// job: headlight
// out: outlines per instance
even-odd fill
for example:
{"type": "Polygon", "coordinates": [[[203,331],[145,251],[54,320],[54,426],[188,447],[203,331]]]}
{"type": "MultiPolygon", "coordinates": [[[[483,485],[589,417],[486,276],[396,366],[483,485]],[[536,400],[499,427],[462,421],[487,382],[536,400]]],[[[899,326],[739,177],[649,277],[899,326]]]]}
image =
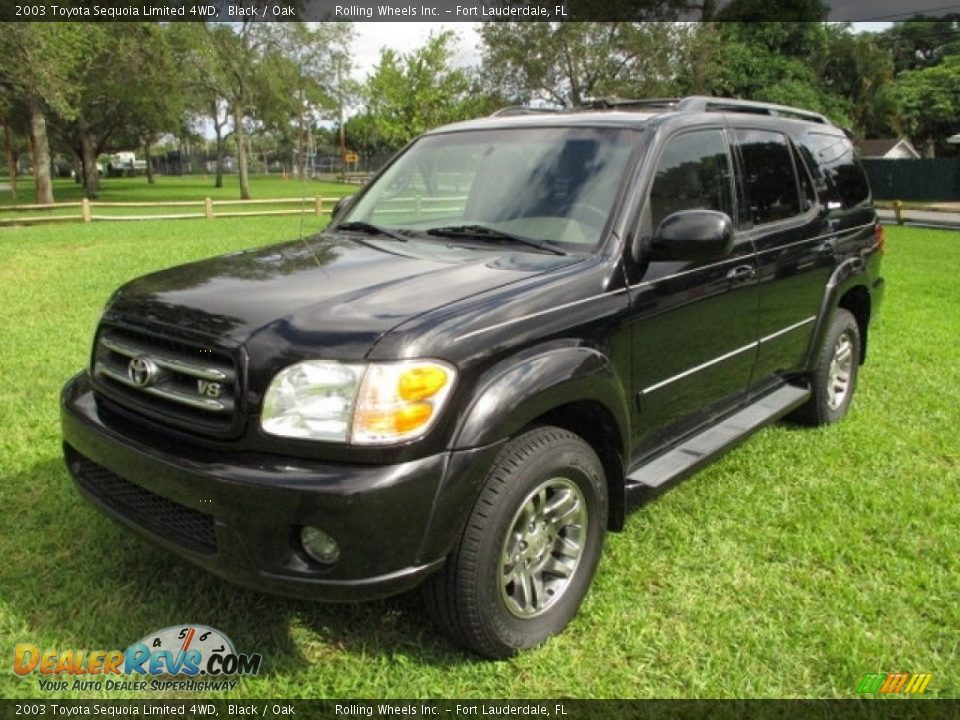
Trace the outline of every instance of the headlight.
{"type": "Polygon", "coordinates": [[[343,442],[348,438],[358,384],[365,368],[361,365],[314,361],[306,361],[287,367],[275,376],[265,395],[261,417],[261,426],[266,433],[283,436],[343,442]]]}
{"type": "Polygon", "coordinates": [[[379,445],[419,438],[427,432],[439,414],[452,388],[456,373],[453,367],[444,362],[432,360],[418,360],[364,365],[326,361],[306,361],[287,367],[274,377],[265,395],[260,425],[265,432],[274,435],[366,445],[379,445]]]}

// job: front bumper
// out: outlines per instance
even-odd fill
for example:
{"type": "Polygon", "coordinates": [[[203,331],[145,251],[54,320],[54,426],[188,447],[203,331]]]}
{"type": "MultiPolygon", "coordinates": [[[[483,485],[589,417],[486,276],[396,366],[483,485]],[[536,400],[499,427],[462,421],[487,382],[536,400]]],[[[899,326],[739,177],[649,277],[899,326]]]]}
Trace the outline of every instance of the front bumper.
{"type": "Polygon", "coordinates": [[[161,449],[120,431],[101,417],[86,373],[69,380],[61,396],[61,417],[66,463],[80,491],[101,511],[172,551],[232,582],[267,592],[334,601],[353,601],[395,594],[414,587],[443,562],[481,485],[488,454],[496,448],[444,453],[401,464],[385,466],[344,465],[242,452],[223,453],[181,447],[161,449]],[[303,551],[298,537],[304,525],[317,526],[332,536],[340,546],[340,561],[328,567],[313,560],[303,551]]]}

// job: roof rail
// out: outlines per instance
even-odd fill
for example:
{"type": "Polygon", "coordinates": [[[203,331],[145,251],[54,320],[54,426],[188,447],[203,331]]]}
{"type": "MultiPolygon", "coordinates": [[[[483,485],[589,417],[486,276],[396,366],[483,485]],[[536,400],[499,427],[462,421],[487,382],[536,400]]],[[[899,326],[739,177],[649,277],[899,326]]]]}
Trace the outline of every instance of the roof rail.
{"type": "Polygon", "coordinates": [[[675,108],[679,110],[735,112],[772,115],[800,119],[828,125],[832,125],[829,119],[822,114],[798,108],[770,103],[759,102],[728,98],[721,98],[705,96],[689,96],[676,103],[675,108]]]}
{"type": "Polygon", "coordinates": [[[514,105],[501,108],[492,113],[489,117],[503,117],[525,115],[531,114],[550,113],[561,112],[567,108],[545,107],[535,107],[519,105],[514,105]]]}
{"type": "Polygon", "coordinates": [[[599,98],[586,101],[578,107],[586,109],[608,109],[631,108],[641,108],[664,109],[674,108],[680,102],[679,98],[623,99],[625,98],[599,98]]]}
{"type": "Polygon", "coordinates": [[[572,112],[587,110],[638,110],[665,111],[669,110],[711,112],[730,112],[760,114],[799,119],[831,126],[834,125],[827,117],[819,113],[790,106],[731,98],[704,96],[690,96],[681,98],[652,98],[648,99],[600,98],[588,100],[574,108],[515,106],[508,106],[494,112],[490,117],[499,117],[543,113],[572,112]]]}

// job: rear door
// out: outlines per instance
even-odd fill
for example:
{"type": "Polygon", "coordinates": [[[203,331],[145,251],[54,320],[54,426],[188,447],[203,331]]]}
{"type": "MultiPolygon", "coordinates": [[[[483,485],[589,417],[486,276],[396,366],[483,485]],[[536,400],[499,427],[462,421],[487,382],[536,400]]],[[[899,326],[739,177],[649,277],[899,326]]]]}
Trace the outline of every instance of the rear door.
{"type": "Polygon", "coordinates": [[[758,386],[769,382],[776,377],[802,368],[826,285],[835,264],[833,240],[820,212],[811,180],[787,134],[775,128],[745,126],[736,124],[732,133],[739,174],[744,195],[740,221],[742,227],[748,227],[757,253],[759,286],[758,343],[757,363],[751,383],[758,386]]]}

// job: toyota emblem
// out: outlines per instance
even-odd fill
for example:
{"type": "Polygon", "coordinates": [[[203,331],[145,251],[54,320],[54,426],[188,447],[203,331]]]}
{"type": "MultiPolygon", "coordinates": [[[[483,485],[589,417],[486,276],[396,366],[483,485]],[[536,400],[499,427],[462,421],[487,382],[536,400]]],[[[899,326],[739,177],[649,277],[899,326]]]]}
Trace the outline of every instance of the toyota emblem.
{"type": "Polygon", "coordinates": [[[128,365],[128,376],[133,385],[139,388],[145,388],[150,386],[156,381],[160,370],[157,364],[150,358],[144,355],[140,355],[131,359],[128,365]]]}

